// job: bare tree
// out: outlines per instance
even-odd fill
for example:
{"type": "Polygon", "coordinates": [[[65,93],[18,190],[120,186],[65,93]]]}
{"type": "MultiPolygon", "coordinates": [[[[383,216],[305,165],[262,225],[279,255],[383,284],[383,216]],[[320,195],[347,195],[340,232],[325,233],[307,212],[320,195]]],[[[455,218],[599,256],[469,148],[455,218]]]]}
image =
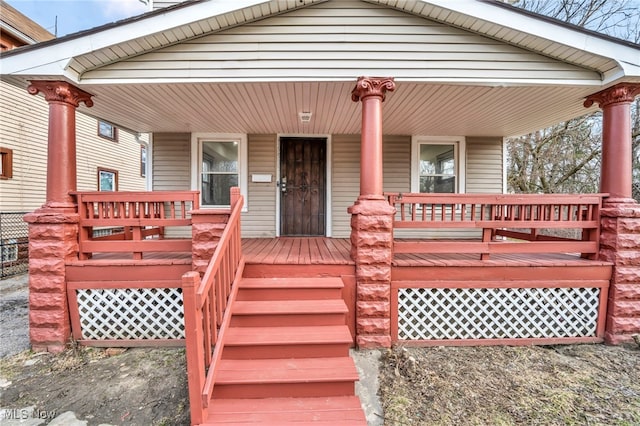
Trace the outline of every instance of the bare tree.
{"type": "MultiPolygon", "coordinates": [[[[508,183],[510,191],[532,193],[563,193],[571,192],[582,193],[597,192],[599,188],[599,177],[601,150],[601,113],[596,113],[577,118],[521,137],[508,139],[507,144],[509,162],[508,183]]],[[[637,43],[640,42],[640,0],[517,0],[513,5],[575,25],[637,43]]],[[[634,181],[640,181],[640,99],[635,100],[632,110],[634,161],[634,181]]]]}

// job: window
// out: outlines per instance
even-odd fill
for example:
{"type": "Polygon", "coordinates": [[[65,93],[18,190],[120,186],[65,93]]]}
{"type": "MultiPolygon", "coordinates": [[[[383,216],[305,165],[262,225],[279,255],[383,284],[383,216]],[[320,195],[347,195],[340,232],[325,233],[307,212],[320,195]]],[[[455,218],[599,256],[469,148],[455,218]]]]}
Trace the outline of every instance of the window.
{"type": "Polygon", "coordinates": [[[12,179],[13,163],[13,152],[11,149],[5,148],[0,147],[0,179],[12,179]]]}
{"type": "Polygon", "coordinates": [[[9,239],[7,240],[2,240],[1,249],[1,262],[4,263],[14,262],[18,260],[18,244],[16,239],[9,239]]]}
{"type": "Polygon", "coordinates": [[[202,143],[202,205],[230,205],[230,188],[239,185],[238,142],[232,141],[206,141],[202,143]]]}
{"type": "Polygon", "coordinates": [[[118,171],[104,168],[98,168],[98,191],[118,191],[118,171]]]}
{"type": "Polygon", "coordinates": [[[111,123],[102,120],[98,120],[98,134],[99,136],[113,141],[117,141],[118,135],[116,126],[111,123]]]}
{"type": "Polygon", "coordinates": [[[246,194],[246,135],[218,135],[194,134],[192,140],[196,147],[195,152],[198,157],[193,159],[197,164],[197,176],[193,176],[192,187],[201,191],[201,207],[224,207],[230,205],[230,187],[241,187],[241,194],[246,194]]]}
{"type": "Polygon", "coordinates": [[[413,141],[412,180],[412,192],[429,193],[449,193],[464,192],[463,171],[463,160],[464,138],[447,138],[415,137],[413,141]]]}
{"type": "Polygon", "coordinates": [[[141,145],[140,167],[140,173],[141,177],[146,177],[147,163],[147,148],[145,145],[141,145]]]}

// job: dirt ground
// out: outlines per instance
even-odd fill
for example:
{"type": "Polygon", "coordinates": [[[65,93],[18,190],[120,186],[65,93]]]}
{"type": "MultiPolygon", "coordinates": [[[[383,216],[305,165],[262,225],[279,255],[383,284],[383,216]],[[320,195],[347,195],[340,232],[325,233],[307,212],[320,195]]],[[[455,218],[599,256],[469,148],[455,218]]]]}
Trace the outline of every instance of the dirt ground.
{"type": "Polygon", "coordinates": [[[385,413],[385,425],[629,425],[640,425],[640,348],[636,346],[571,345],[566,346],[510,347],[469,347],[399,348],[383,353],[380,377],[380,393],[385,413]]]}
{"type": "Polygon", "coordinates": [[[60,355],[36,354],[26,351],[13,356],[0,359],[0,407],[4,410],[19,410],[25,407],[34,407],[38,412],[59,414],[69,410],[75,412],[78,419],[87,421],[89,426],[103,424],[152,426],[189,425],[189,413],[184,349],[129,349],[123,352],[94,348],[75,348],[60,355]]]}
{"type": "MultiPolygon", "coordinates": [[[[397,348],[382,353],[380,372],[380,391],[386,425],[640,425],[640,348],[597,345],[571,345],[537,347],[397,348]]],[[[15,409],[31,405],[40,411],[73,411],[90,426],[102,424],[121,425],[188,425],[189,419],[184,349],[132,349],[112,354],[101,348],[76,348],[57,356],[25,352],[0,359],[0,407],[15,409]]]]}

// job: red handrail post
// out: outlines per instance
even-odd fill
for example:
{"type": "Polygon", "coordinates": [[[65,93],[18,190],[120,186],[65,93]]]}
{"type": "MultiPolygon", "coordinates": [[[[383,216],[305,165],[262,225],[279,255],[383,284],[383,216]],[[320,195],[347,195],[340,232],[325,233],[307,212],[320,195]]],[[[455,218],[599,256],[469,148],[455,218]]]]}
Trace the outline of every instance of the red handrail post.
{"type": "Polygon", "coordinates": [[[191,422],[192,425],[202,424],[204,420],[206,412],[203,403],[195,404],[195,402],[200,401],[204,385],[205,369],[203,338],[203,322],[201,306],[199,306],[197,292],[201,282],[199,273],[193,271],[185,273],[182,277],[183,303],[184,311],[188,387],[190,404],[191,422]]]}

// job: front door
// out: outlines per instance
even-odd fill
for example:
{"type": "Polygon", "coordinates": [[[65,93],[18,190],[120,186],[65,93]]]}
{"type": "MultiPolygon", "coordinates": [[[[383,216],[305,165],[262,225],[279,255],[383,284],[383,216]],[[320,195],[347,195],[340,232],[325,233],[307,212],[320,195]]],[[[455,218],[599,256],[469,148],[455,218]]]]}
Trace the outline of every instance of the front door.
{"type": "Polygon", "coordinates": [[[280,142],[280,192],[281,196],[280,207],[280,236],[325,236],[326,182],[326,138],[281,137],[280,142]]]}

